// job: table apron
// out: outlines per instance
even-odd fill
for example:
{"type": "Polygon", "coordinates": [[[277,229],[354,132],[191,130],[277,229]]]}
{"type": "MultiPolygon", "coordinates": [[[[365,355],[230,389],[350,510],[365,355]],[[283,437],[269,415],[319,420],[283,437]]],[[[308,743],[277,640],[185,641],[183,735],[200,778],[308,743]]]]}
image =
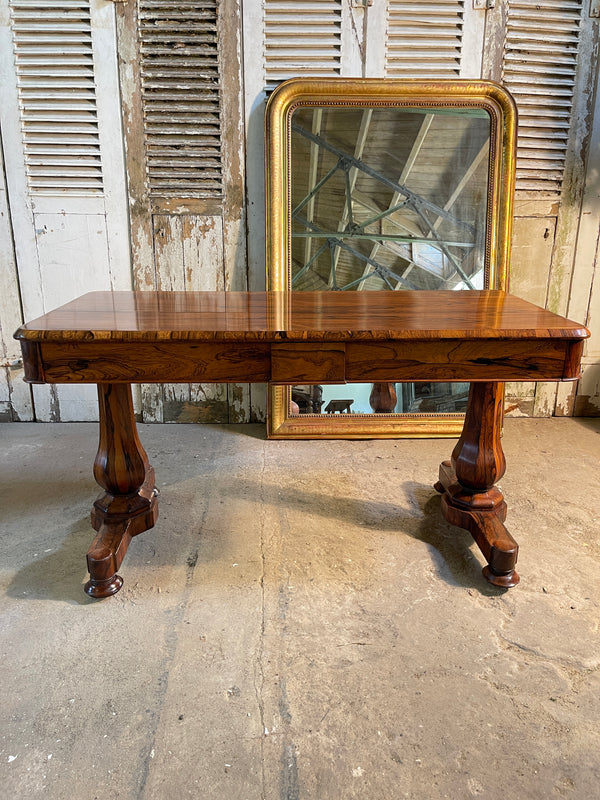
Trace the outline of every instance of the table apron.
{"type": "Polygon", "coordinates": [[[26,380],[33,383],[254,383],[296,384],[423,381],[459,382],[464,381],[574,380],[578,378],[582,342],[564,339],[540,338],[536,339],[458,339],[318,342],[160,341],[147,342],[98,340],[77,342],[44,341],[38,342],[22,340],[26,380]]]}

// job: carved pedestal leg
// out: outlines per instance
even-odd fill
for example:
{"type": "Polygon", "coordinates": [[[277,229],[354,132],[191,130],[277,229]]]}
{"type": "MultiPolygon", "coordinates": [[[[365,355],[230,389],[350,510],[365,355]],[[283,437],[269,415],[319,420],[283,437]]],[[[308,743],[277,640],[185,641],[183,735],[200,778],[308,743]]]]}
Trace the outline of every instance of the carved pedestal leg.
{"type": "Polygon", "coordinates": [[[443,462],[440,467],[439,481],[434,487],[442,493],[442,510],[445,517],[450,523],[470,531],[488,563],[483,572],[486,579],[495,585],[506,588],[516,585],[520,581],[515,569],[518,552],[518,545],[503,524],[506,518],[506,504],[500,491],[494,484],[505,472],[505,460],[500,441],[504,388],[502,383],[471,383],[468,405],[462,434],[452,454],[451,461],[443,462]]]}
{"type": "Polygon", "coordinates": [[[98,384],[100,429],[99,446],[94,466],[94,476],[97,482],[106,492],[95,501],[91,516],[92,525],[98,533],[87,555],[87,561],[90,579],[85,586],[86,594],[96,598],[107,597],[119,591],[123,582],[117,573],[132,537],[152,527],[158,516],[157,493],[154,482],[154,472],[138,437],[133,410],[131,387],[126,384],[98,384]]]}

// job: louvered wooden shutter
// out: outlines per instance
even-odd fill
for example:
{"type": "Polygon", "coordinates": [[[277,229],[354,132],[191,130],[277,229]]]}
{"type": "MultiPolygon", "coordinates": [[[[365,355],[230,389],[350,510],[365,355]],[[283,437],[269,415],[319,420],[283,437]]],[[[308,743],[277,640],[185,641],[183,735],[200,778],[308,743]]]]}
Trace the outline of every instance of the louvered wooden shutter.
{"type": "Polygon", "coordinates": [[[464,2],[460,0],[440,0],[430,3],[389,0],[388,7],[388,27],[386,62],[386,72],[388,76],[415,78],[446,78],[460,76],[463,33],[464,2]]]}
{"type": "Polygon", "coordinates": [[[144,120],[147,180],[151,197],[204,198],[220,198],[222,191],[221,116],[219,62],[217,44],[217,22],[218,4],[216,0],[205,0],[201,3],[175,0],[138,0],[138,33],[140,41],[142,96],[144,120]]]}
{"type": "Polygon", "coordinates": [[[301,3],[296,0],[265,0],[264,9],[265,53],[265,76],[267,85],[272,86],[284,79],[299,76],[340,75],[341,67],[342,7],[341,0],[307,0],[301,3]]]}
{"type": "Polygon", "coordinates": [[[89,0],[63,0],[59,3],[48,0],[11,0],[13,39],[28,187],[32,194],[68,194],[101,195],[103,186],[93,66],[92,39],[89,0]]]}
{"type": "Polygon", "coordinates": [[[517,170],[517,190],[544,190],[554,193],[560,192],[563,177],[571,116],[582,9],[582,0],[546,0],[541,7],[538,0],[511,0],[509,6],[503,65],[503,81],[515,97],[519,110],[519,132],[517,170]]]}

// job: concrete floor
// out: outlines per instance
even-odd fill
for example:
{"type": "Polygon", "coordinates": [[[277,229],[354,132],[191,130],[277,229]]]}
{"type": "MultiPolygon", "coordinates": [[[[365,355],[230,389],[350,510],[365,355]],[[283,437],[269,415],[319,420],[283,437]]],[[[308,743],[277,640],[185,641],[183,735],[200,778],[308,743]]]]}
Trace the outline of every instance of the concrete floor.
{"type": "Polygon", "coordinates": [[[90,472],[97,442],[94,424],[0,426],[1,637],[0,796],[5,798],[175,800],[187,797],[226,800],[387,800],[589,798],[599,797],[600,766],[599,519],[600,419],[507,420],[504,440],[509,470],[501,484],[509,505],[508,526],[521,545],[521,585],[507,592],[494,589],[481,578],[482,559],[469,535],[444,523],[434,489],[438,462],[450,454],[450,441],[266,442],[262,426],[139,426],[161,488],[159,524],[133,541],[122,568],[124,590],[106,601],[90,601],[83,593],[85,553],[93,535],[87,518],[97,490],[90,472]]]}

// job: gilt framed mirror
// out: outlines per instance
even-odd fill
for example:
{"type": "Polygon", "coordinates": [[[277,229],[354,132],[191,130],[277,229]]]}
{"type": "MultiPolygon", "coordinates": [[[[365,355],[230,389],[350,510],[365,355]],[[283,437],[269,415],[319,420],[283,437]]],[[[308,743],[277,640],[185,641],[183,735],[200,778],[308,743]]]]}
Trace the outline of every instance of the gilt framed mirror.
{"type": "MultiPolygon", "coordinates": [[[[437,289],[463,290],[507,287],[514,187],[516,110],[510,95],[500,85],[483,81],[422,81],[324,78],[320,79],[293,79],[280,85],[271,96],[266,111],[267,289],[284,292],[310,290],[353,291],[413,291],[437,289]]],[[[461,431],[469,384],[400,383],[269,387],[268,433],[271,438],[360,438],[457,436],[461,431]]]]}

